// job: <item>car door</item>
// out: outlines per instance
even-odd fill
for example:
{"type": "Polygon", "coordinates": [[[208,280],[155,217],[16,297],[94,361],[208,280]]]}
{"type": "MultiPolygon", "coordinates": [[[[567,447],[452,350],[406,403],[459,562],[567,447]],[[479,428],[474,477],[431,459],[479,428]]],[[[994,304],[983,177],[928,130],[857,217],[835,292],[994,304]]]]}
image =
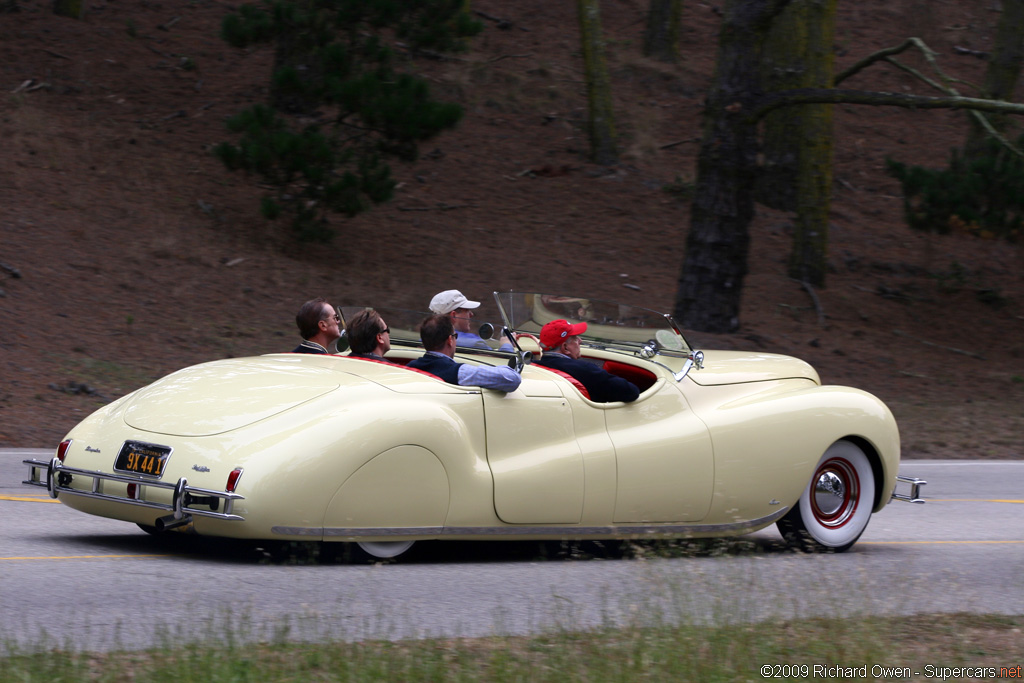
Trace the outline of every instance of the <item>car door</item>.
{"type": "Polygon", "coordinates": [[[544,376],[530,377],[544,371],[527,367],[520,390],[507,394],[490,391],[483,391],[486,426],[487,459],[493,476],[495,512],[502,521],[511,524],[577,524],[581,520],[584,503],[584,459],[577,437],[571,407],[556,386],[544,376]]]}
{"type": "Polygon", "coordinates": [[[611,404],[605,411],[607,431],[614,448],[617,473],[614,523],[696,522],[704,519],[710,507],[714,481],[714,459],[711,439],[706,426],[692,411],[673,379],[669,373],[631,404],[611,404]]]}

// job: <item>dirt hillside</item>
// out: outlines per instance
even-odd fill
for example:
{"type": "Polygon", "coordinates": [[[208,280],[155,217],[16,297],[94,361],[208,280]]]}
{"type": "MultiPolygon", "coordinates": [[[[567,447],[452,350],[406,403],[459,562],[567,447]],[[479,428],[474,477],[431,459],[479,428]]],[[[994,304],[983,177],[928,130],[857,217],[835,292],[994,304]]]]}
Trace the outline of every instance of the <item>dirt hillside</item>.
{"type": "MultiPolygon", "coordinates": [[[[602,4],[623,160],[613,169],[589,164],[581,128],[586,102],[573,2],[473,0],[486,28],[460,59],[419,64],[438,95],[460,102],[467,114],[458,128],[424,144],[419,162],[392,166],[402,184],[393,203],[352,220],[336,219],[340,237],[330,245],[295,246],[281,229],[259,218],[256,180],[227,172],[208,150],[227,138],[224,118],[267,96],[270,50],[235,51],[217,37],[220,21],[236,4],[217,1],[91,0],[83,20],[52,16],[48,0],[0,2],[0,316],[0,446],[49,447],[94,408],[175,369],[209,359],[287,350],[298,341],[293,315],[302,301],[323,294],[336,305],[369,304],[423,308],[435,292],[454,287],[485,301],[495,289],[554,290],[672,310],[690,208],[663,188],[693,180],[703,94],[712,75],[721,2],[685,2],[683,58],[677,67],[646,60],[639,51],[646,1],[608,0],[602,4]]],[[[924,237],[903,225],[899,185],[884,173],[885,158],[940,167],[966,134],[963,113],[912,112],[842,106],[835,111],[837,148],[828,286],[813,299],[784,273],[790,233],[789,216],[759,209],[738,335],[690,335],[697,346],[762,350],[796,355],[814,363],[826,383],[857,385],[885,399],[901,423],[905,457],[1024,458],[1024,287],[1022,247],[964,236],[924,237]]],[[[998,16],[990,0],[842,0],[837,38],[838,68],[915,34],[929,42],[947,72],[978,82],[985,62],[953,49],[989,50],[998,16]]],[[[904,72],[882,65],[844,84],[850,87],[929,93],[904,72]]]]}

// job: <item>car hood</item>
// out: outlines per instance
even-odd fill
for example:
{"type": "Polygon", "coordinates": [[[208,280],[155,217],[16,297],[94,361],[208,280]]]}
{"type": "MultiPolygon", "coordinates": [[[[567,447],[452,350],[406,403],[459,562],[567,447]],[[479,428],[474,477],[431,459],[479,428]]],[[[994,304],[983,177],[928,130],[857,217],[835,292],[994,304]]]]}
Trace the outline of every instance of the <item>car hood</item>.
{"type": "Polygon", "coordinates": [[[705,353],[703,369],[691,370],[688,377],[701,386],[714,386],[784,379],[806,379],[820,385],[820,379],[816,370],[808,363],[796,358],[776,354],[729,351],[709,351],[705,353]]]}
{"type": "Polygon", "coordinates": [[[282,412],[337,389],[346,376],[322,365],[287,362],[284,356],[222,360],[191,367],[174,373],[136,392],[124,406],[123,419],[132,428],[144,431],[177,436],[209,436],[237,429],[282,412]]]}

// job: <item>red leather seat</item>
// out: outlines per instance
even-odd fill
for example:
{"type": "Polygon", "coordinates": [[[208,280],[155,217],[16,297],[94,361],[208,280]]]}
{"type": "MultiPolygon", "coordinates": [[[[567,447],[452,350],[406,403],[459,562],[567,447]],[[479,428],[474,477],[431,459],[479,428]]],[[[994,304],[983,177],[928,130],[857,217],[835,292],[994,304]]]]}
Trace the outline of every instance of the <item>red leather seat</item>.
{"type": "Polygon", "coordinates": [[[571,383],[585,398],[590,399],[589,393],[584,385],[574,377],[560,370],[540,365],[535,365],[532,367],[537,367],[553,373],[562,377],[571,383]]]}

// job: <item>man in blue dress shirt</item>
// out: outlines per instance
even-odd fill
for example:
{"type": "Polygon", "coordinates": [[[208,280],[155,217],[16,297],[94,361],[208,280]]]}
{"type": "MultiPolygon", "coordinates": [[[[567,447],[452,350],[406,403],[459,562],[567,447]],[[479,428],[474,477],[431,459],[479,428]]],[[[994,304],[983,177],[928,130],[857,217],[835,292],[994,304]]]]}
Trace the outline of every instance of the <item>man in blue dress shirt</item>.
{"type": "Polygon", "coordinates": [[[506,366],[478,366],[454,361],[457,337],[451,318],[443,314],[434,314],[425,319],[421,325],[420,336],[426,350],[424,355],[408,363],[408,367],[426,371],[449,383],[464,386],[475,386],[507,392],[515,391],[521,383],[521,377],[515,370],[506,366]]]}

